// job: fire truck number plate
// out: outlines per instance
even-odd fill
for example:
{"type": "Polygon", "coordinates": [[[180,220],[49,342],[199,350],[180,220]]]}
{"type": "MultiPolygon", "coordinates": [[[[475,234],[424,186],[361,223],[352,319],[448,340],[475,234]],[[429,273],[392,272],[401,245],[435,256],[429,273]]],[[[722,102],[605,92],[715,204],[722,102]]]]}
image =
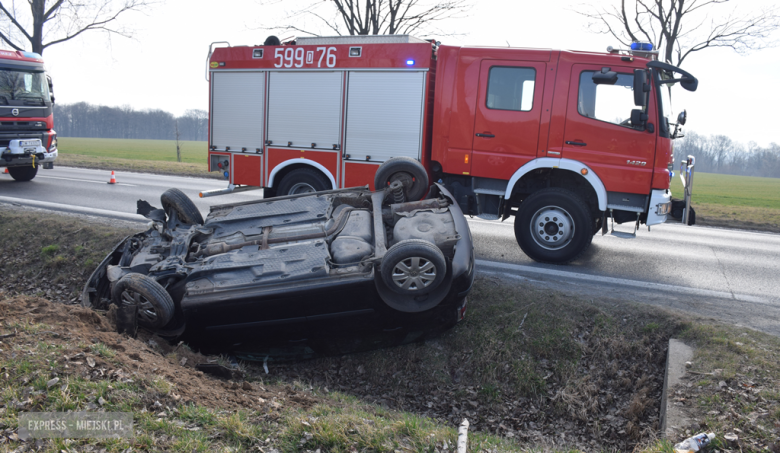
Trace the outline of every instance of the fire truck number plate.
{"type": "Polygon", "coordinates": [[[300,68],[306,66],[314,66],[315,62],[318,68],[325,66],[331,68],[336,66],[336,47],[318,47],[314,50],[307,50],[302,47],[287,47],[285,48],[276,48],[274,57],[275,61],[274,67],[279,68],[300,68]]]}

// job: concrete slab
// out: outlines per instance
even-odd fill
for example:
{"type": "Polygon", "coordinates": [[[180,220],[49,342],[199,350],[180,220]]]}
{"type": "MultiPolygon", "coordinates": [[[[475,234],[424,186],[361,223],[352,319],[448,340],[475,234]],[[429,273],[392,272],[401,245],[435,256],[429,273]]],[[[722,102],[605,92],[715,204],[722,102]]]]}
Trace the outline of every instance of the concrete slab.
{"type": "Polygon", "coordinates": [[[681,383],[681,378],[686,374],[686,363],[693,359],[694,352],[693,348],[676,339],[669,339],[667,362],[661,408],[661,436],[673,439],[676,439],[675,432],[679,431],[691,425],[693,419],[689,417],[681,403],[675,401],[674,394],[674,390],[677,385],[681,383]]]}

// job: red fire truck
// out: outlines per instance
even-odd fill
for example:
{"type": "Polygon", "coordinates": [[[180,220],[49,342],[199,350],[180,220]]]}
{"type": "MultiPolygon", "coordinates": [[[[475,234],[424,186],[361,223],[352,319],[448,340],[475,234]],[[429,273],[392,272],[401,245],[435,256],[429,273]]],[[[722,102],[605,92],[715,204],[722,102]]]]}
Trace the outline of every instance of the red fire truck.
{"type": "Polygon", "coordinates": [[[0,50],[0,168],[7,167],[11,177],[18,181],[29,181],[35,177],[39,167],[52,168],[58,154],[56,134],[53,130],[53,99],[51,78],[45,73],[42,57],[38,54],[29,52],[0,50]]]}
{"type": "MultiPolygon", "coordinates": [[[[636,51],[610,49],[605,53],[513,48],[455,47],[407,36],[304,37],[281,45],[211,47],[209,54],[210,107],[209,170],[224,172],[229,188],[200,194],[206,196],[264,187],[266,196],[282,196],[354,186],[380,186],[400,179],[409,198],[421,198],[430,178],[445,184],[465,213],[487,219],[505,219],[515,215],[515,235],[525,253],[539,262],[567,263],[582,254],[598,231],[606,232],[608,221],[634,224],[634,235],[641,222],[649,226],[665,222],[673,209],[691,225],[694,217],[689,213],[690,180],[684,202],[673,203],[669,188],[673,170],[673,141],[686,117],[671,118],[670,87],[677,84],[693,92],[699,83],[689,72],[655,60],[653,50],[638,42],[636,51]]],[[[684,183],[692,176],[693,158],[683,162],[684,183]]]]}

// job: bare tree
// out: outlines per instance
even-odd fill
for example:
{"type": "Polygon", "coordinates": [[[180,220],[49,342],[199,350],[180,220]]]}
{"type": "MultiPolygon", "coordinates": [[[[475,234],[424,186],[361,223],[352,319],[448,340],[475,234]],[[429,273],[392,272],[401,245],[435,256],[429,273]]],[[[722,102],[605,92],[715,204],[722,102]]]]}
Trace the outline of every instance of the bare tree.
{"type": "Polygon", "coordinates": [[[780,26],[780,7],[776,6],[757,11],[746,11],[746,1],[737,9],[725,10],[730,0],[613,0],[613,5],[604,7],[602,3],[581,6],[577,12],[590,20],[588,26],[592,31],[611,35],[625,46],[637,41],[652,42],[659,51],[659,57],[665,62],[679,66],[689,54],[709,48],[720,47],[730,48],[741,54],[774,46],[771,36],[780,26]]]}
{"type": "MultiPolygon", "coordinates": [[[[469,0],[325,0],[315,1],[309,0],[306,5],[290,12],[284,22],[296,24],[272,28],[303,33],[311,35],[320,35],[312,29],[307,21],[311,19],[321,27],[322,25],[339,35],[409,34],[431,32],[450,36],[454,33],[445,33],[436,27],[438,22],[459,17],[469,9],[469,0]]],[[[268,0],[263,4],[278,3],[278,1],[268,0]]]]}
{"type": "Polygon", "coordinates": [[[0,2],[0,41],[16,50],[23,50],[27,48],[41,55],[47,47],[70,40],[85,32],[95,30],[127,37],[131,36],[131,30],[118,23],[118,17],[131,11],[140,11],[154,2],[147,0],[33,0],[19,1],[20,7],[15,0],[0,2]]]}

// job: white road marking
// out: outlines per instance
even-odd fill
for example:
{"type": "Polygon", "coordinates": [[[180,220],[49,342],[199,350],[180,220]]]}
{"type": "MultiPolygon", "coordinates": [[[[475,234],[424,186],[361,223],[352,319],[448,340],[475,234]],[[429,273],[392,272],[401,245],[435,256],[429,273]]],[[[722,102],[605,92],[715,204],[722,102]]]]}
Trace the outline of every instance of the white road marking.
{"type": "MultiPolygon", "coordinates": [[[[61,180],[76,181],[92,183],[101,184],[107,184],[107,182],[91,180],[72,178],[59,177],[51,176],[37,176],[38,178],[59,179],[61,180]]],[[[112,185],[126,186],[131,187],[137,187],[137,185],[122,183],[116,183],[112,185]]]]}
{"type": "Polygon", "coordinates": [[[736,293],[701,289],[697,288],[640,281],[618,278],[564,271],[507,263],[482,260],[478,259],[476,263],[478,271],[492,271],[503,274],[509,277],[515,277],[515,273],[528,274],[526,273],[541,275],[564,281],[577,280],[583,280],[595,283],[601,283],[634,287],[646,290],[689,294],[698,296],[715,297],[776,306],[779,305],[770,300],[754,296],[736,293]]]}
{"type": "Polygon", "coordinates": [[[0,196],[0,202],[12,204],[29,206],[58,211],[62,211],[97,216],[107,217],[138,222],[148,222],[148,220],[140,215],[114,211],[71,205],[62,204],[42,201],[13,198],[0,196]]]}

